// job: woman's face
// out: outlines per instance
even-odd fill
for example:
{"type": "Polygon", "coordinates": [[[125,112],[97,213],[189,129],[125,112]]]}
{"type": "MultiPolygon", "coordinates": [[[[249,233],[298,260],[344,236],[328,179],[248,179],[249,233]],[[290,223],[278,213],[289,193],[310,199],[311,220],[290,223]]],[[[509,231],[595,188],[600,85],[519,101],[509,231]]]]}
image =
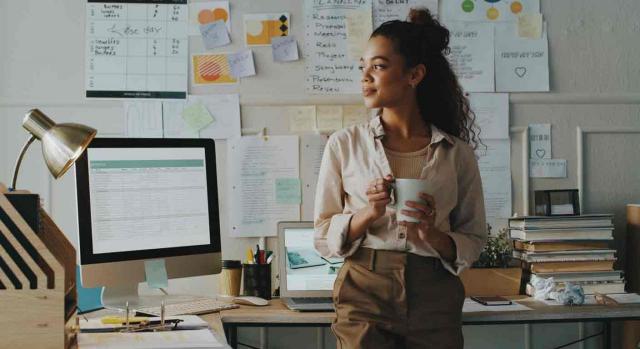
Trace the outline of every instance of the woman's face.
{"type": "Polygon", "coordinates": [[[362,93],[365,105],[370,108],[394,107],[406,103],[408,98],[415,98],[415,94],[411,84],[416,85],[411,69],[406,69],[405,66],[404,58],[394,50],[392,41],[382,36],[376,36],[369,40],[360,62],[360,69],[362,73],[362,93]]]}

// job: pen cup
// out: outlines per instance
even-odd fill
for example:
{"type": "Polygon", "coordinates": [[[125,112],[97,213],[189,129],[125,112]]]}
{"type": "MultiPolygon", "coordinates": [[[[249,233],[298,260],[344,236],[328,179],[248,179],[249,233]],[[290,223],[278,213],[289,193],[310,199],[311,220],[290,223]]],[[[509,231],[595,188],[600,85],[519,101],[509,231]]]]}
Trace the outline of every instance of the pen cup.
{"type": "Polygon", "coordinates": [[[265,299],[271,299],[271,264],[243,264],[243,295],[248,296],[256,296],[265,299]]]}
{"type": "Polygon", "coordinates": [[[241,281],[242,273],[242,265],[241,261],[237,260],[222,260],[222,268],[220,276],[220,283],[219,294],[225,296],[239,296],[240,290],[241,281]]]}

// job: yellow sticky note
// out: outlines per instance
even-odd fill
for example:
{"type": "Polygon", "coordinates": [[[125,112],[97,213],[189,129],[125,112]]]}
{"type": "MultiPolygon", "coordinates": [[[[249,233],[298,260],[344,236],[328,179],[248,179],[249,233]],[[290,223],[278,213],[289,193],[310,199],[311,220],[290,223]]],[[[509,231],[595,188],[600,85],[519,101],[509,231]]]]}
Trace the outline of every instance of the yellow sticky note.
{"type": "Polygon", "coordinates": [[[357,124],[365,122],[369,119],[368,115],[368,111],[366,107],[362,105],[346,105],[342,107],[343,115],[343,127],[348,127],[357,124]]]}
{"type": "Polygon", "coordinates": [[[521,37],[535,39],[540,39],[542,32],[542,13],[524,13],[518,16],[518,36],[521,37]]]}
{"type": "Polygon", "coordinates": [[[337,130],[342,128],[343,119],[341,106],[335,105],[317,105],[316,108],[316,114],[317,126],[318,130],[325,131],[332,131],[337,130]]]}
{"type": "Polygon", "coordinates": [[[294,106],[286,108],[288,112],[289,118],[289,127],[290,131],[295,132],[300,132],[311,131],[315,130],[316,124],[316,110],[315,106],[294,106]]]}
{"type": "Polygon", "coordinates": [[[371,11],[361,10],[353,10],[347,12],[345,20],[346,20],[347,42],[347,49],[348,57],[352,60],[359,60],[362,56],[365,47],[372,30],[372,18],[371,11]]]}
{"type": "Polygon", "coordinates": [[[194,131],[198,131],[202,129],[213,122],[214,118],[210,114],[206,108],[202,103],[196,103],[187,107],[182,111],[181,115],[188,127],[194,131]]]}

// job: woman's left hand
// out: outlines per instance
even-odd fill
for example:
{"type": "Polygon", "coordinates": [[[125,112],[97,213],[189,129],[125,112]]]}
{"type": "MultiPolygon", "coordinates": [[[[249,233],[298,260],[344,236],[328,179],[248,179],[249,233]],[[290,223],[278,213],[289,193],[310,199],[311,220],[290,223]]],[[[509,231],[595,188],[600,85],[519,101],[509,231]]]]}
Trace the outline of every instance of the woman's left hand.
{"type": "Polygon", "coordinates": [[[407,216],[415,218],[420,222],[412,222],[401,221],[397,224],[407,227],[409,233],[417,233],[420,240],[427,242],[441,238],[443,233],[435,227],[436,213],[436,205],[434,197],[425,193],[420,193],[419,196],[426,203],[411,201],[405,201],[406,206],[410,207],[416,210],[402,210],[401,213],[407,216]]]}

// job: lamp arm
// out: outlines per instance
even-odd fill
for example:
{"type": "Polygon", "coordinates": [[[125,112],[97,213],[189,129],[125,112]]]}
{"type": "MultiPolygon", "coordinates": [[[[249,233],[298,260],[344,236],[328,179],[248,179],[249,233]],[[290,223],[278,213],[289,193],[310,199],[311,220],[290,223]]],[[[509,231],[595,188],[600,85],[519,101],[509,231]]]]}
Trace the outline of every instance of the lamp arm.
{"type": "Polygon", "coordinates": [[[24,145],[16,161],[13,173],[12,186],[8,189],[13,192],[16,188],[16,183],[19,170],[19,168],[26,152],[30,145],[36,140],[36,136],[31,136],[24,145]]]}

